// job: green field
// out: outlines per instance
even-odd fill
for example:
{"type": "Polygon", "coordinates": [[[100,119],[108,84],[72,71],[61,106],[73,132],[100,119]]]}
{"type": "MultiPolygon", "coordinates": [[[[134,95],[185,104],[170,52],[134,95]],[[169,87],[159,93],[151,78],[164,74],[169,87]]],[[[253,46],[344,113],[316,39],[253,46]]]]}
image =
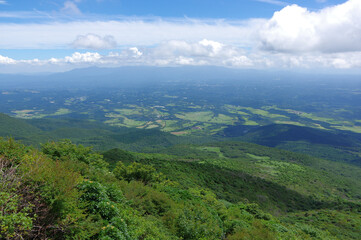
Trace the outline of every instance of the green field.
{"type": "Polygon", "coordinates": [[[176,117],[181,119],[190,121],[199,122],[210,122],[214,115],[211,111],[206,111],[208,112],[191,112],[175,114],[176,117]]]}
{"type": "Polygon", "coordinates": [[[47,113],[49,114],[44,113],[44,110],[32,110],[28,109],[20,110],[14,110],[13,113],[14,113],[16,117],[26,119],[42,118],[47,117],[56,116],[60,116],[70,114],[72,111],[70,109],[64,108],[59,108],[56,112],[52,113],[47,113]]]}

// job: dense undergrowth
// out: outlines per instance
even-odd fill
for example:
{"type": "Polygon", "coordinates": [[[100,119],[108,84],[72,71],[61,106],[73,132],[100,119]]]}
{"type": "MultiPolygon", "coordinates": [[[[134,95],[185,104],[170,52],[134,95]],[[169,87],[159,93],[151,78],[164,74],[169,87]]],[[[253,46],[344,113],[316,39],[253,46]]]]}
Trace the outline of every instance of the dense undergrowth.
{"type": "MultiPolygon", "coordinates": [[[[40,150],[25,146],[11,139],[0,141],[0,239],[170,239],[314,239],[359,239],[361,223],[359,205],[351,200],[347,206],[346,199],[329,204],[311,196],[306,196],[270,180],[244,173],[235,167],[226,169],[210,162],[188,158],[181,161],[178,157],[162,154],[132,154],[127,152],[114,150],[103,155],[95,152],[91,148],[73,144],[68,140],[44,143],[40,150]],[[276,215],[272,208],[280,210],[276,215]],[[263,190],[263,196],[256,195],[263,190]]],[[[216,152],[221,160],[226,157],[227,153],[216,152]]]]}

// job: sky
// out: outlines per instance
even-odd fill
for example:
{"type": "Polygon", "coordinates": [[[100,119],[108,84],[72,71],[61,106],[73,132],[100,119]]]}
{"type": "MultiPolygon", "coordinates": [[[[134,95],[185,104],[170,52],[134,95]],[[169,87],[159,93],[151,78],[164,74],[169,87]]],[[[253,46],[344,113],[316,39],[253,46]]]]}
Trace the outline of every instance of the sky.
{"type": "Polygon", "coordinates": [[[0,0],[0,73],[50,72],[67,71],[75,68],[95,66],[102,67],[113,67],[134,65],[151,66],[201,66],[205,65],[252,69],[276,69],[317,71],[357,71],[361,69],[361,0],[291,0],[287,1],[277,0],[127,0],[0,0]]]}

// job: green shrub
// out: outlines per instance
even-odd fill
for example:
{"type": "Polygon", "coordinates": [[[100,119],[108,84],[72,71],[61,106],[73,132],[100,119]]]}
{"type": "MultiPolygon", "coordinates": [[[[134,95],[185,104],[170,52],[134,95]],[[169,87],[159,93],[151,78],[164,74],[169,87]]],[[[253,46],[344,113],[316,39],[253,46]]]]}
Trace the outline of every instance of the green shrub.
{"type": "Polygon", "coordinates": [[[42,152],[49,156],[55,160],[74,160],[83,162],[89,164],[89,165],[99,169],[107,169],[108,163],[103,160],[103,156],[99,154],[93,152],[92,147],[85,147],[82,145],[78,145],[72,144],[71,140],[63,140],[59,142],[49,142],[41,145],[42,149],[42,152]]]}
{"type": "Polygon", "coordinates": [[[134,162],[128,166],[125,166],[122,162],[118,162],[113,172],[115,176],[119,179],[123,179],[129,182],[133,180],[141,181],[145,184],[147,184],[153,182],[159,182],[163,180],[164,178],[162,174],[157,173],[156,169],[152,166],[134,162]]]}
{"type": "Polygon", "coordinates": [[[99,235],[99,239],[106,240],[110,239],[113,240],[127,240],[127,239],[124,235],[122,231],[112,225],[111,225],[104,226],[99,235]]]}
{"type": "Polygon", "coordinates": [[[128,233],[127,226],[124,220],[121,216],[121,212],[119,208],[119,204],[123,201],[123,196],[120,190],[117,189],[113,186],[106,187],[98,182],[88,180],[84,180],[83,182],[78,185],[78,189],[82,192],[80,199],[85,205],[89,214],[95,215],[99,215],[102,223],[106,225],[102,227],[98,237],[100,239],[131,239],[128,233]]]}
{"type": "Polygon", "coordinates": [[[118,203],[121,203],[125,201],[124,196],[121,190],[115,185],[107,185],[109,186],[105,186],[105,188],[107,195],[111,201],[118,203]]]}
{"type": "Polygon", "coordinates": [[[171,229],[175,232],[177,236],[183,239],[222,239],[224,233],[221,219],[219,218],[217,214],[207,209],[207,207],[200,203],[199,204],[193,203],[186,203],[183,205],[178,205],[176,209],[171,213],[165,217],[166,219],[166,223],[170,229],[171,229]]]}
{"type": "Polygon", "coordinates": [[[41,196],[47,201],[53,212],[53,214],[61,218],[68,214],[76,214],[77,205],[79,194],[76,188],[77,184],[81,181],[82,177],[76,172],[69,170],[64,163],[57,161],[52,161],[41,154],[37,152],[33,152],[25,155],[23,158],[19,169],[23,172],[25,180],[29,181],[41,192],[41,196]]]}
{"type": "Polygon", "coordinates": [[[22,157],[28,152],[29,152],[30,148],[23,145],[16,141],[12,138],[5,140],[4,139],[0,137],[0,156],[2,156],[9,160],[10,161],[17,163],[19,163],[22,157]]]}
{"type": "Polygon", "coordinates": [[[273,240],[277,239],[276,234],[273,232],[264,224],[259,220],[257,220],[252,223],[251,227],[247,228],[244,228],[240,229],[233,234],[227,237],[227,240],[273,240]]]}
{"type": "Polygon", "coordinates": [[[108,201],[108,197],[106,193],[106,189],[99,183],[95,182],[85,179],[83,182],[78,185],[78,189],[82,192],[80,199],[82,201],[87,203],[88,205],[87,210],[91,213],[96,213],[98,210],[98,204],[101,202],[108,201]]]}
{"type": "Polygon", "coordinates": [[[31,211],[31,207],[25,207],[19,210],[19,196],[14,193],[5,192],[0,190],[0,239],[6,239],[15,237],[19,237],[27,231],[31,230],[33,222],[31,221],[33,220],[29,215],[31,211]]]}

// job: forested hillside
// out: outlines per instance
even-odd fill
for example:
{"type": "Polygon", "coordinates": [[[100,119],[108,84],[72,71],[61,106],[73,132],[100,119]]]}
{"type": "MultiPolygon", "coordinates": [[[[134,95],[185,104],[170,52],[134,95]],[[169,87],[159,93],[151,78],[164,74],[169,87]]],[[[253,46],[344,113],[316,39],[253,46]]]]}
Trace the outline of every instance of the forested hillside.
{"type": "Polygon", "coordinates": [[[180,137],[154,129],[143,129],[120,127],[113,127],[94,121],[78,119],[33,119],[27,120],[14,118],[0,113],[0,137],[12,137],[23,142],[25,144],[31,145],[39,147],[41,143],[51,140],[56,141],[63,139],[70,139],[76,143],[91,146],[98,150],[107,150],[113,148],[120,148],[135,151],[142,151],[148,149],[157,149],[183,143],[196,143],[210,141],[213,137],[180,137]]]}
{"type": "Polygon", "coordinates": [[[232,126],[225,130],[227,132],[237,136],[234,139],[251,142],[271,147],[275,147],[292,151],[304,153],[314,156],[340,162],[347,162],[361,167],[361,157],[359,153],[361,146],[361,138],[360,134],[354,134],[349,132],[331,131],[300,126],[284,124],[273,124],[252,129],[245,134],[239,134],[240,129],[242,129],[242,126],[232,126]]]}
{"type": "Polygon", "coordinates": [[[137,153],[114,149],[101,154],[93,151],[90,147],[72,144],[69,140],[43,143],[40,150],[20,144],[13,139],[0,141],[1,183],[1,195],[0,230],[1,238],[10,239],[215,239],[360,239],[361,213],[359,180],[361,175],[360,169],[347,164],[335,163],[302,155],[246,143],[229,142],[201,145],[181,145],[162,150],[164,153],[137,153]]]}

